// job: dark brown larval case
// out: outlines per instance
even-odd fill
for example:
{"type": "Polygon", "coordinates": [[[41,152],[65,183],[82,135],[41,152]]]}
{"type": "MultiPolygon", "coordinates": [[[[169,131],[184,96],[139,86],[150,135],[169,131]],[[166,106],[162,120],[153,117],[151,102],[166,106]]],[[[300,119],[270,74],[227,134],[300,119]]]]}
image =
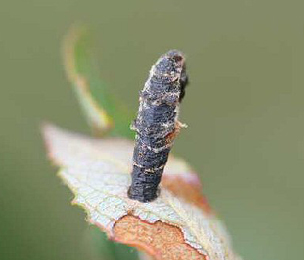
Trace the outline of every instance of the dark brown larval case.
{"type": "Polygon", "coordinates": [[[132,124],[131,128],[136,131],[136,139],[133,157],[132,183],[128,193],[129,198],[144,202],[148,202],[154,200],[158,195],[158,188],[164,168],[176,134],[180,128],[180,124],[177,119],[178,115],[179,104],[185,93],[185,87],[188,81],[185,66],[185,59],[182,53],[176,50],[172,50],[163,55],[152,68],[148,79],[140,96],[140,105],[136,120],[132,124]]]}

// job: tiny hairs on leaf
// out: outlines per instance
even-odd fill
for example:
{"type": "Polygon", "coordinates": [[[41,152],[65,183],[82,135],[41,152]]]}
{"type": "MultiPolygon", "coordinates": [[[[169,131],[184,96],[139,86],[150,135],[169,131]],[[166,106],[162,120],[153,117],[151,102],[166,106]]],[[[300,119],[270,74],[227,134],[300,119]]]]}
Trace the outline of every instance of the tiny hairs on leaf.
{"type": "Polygon", "coordinates": [[[185,61],[184,55],[180,51],[172,50],[160,57],[156,64],[152,66],[149,77],[141,93],[139,99],[140,103],[137,118],[130,127],[136,131],[136,137],[133,158],[132,183],[128,191],[128,197],[141,202],[150,202],[157,198],[159,192],[158,188],[166,162],[175,137],[183,125],[178,121],[179,105],[185,94],[185,90],[188,80],[186,72],[185,61]]]}

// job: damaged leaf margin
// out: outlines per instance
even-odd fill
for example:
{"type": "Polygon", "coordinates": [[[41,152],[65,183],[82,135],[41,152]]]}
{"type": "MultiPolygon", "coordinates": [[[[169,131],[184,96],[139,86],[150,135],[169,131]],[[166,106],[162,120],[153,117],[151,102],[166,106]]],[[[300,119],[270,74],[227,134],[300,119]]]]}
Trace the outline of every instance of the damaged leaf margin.
{"type": "Polygon", "coordinates": [[[110,238],[116,241],[131,245],[143,250],[155,257],[155,259],[194,259],[217,260],[228,260],[239,259],[232,249],[229,238],[223,225],[210,210],[206,202],[199,192],[200,186],[198,177],[185,162],[172,156],[170,156],[164,172],[164,179],[162,183],[160,196],[154,201],[149,203],[141,203],[127,198],[127,190],[130,183],[130,174],[132,163],[133,142],[119,138],[95,139],[76,134],[70,133],[47,124],[43,130],[44,137],[50,158],[61,168],[59,175],[76,196],[72,202],[84,208],[88,215],[88,220],[106,232],[110,238]],[[189,185],[194,188],[189,190],[189,185]],[[192,195],[187,195],[191,191],[192,195]]]}

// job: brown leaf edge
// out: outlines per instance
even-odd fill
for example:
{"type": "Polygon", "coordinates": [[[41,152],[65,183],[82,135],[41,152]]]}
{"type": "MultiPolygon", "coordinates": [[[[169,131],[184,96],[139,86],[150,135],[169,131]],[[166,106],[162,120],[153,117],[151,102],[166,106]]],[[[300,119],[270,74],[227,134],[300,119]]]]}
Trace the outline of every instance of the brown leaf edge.
{"type": "Polygon", "coordinates": [[[137,248],[145,251],[156,259],[171,259],[173,260],[184,259],[207,260],[207,258],[185,242],[183,233],[179,228],[161,221],[158,221],[154,223],[150,223],[128,214],[117,221],[114,227],[114,232],[115,236],[114,241],[137,247],[137,248]]]}
{"type": "Polygon", "coordinates": [[[166,188],[168,190],[174,195],[178,197],[183,199],[183,200],[200,208],[206,213],[210,213],[208,214],[214,213],[211,208],[205,196],[203,196],[201,192],[202,188],[199,177],[194,173],[190,173],[193,174],[196,179],[196,181],[189,182],[178,176],[168,176],[164,175],[162,179],[162,186],[166,188]]]}

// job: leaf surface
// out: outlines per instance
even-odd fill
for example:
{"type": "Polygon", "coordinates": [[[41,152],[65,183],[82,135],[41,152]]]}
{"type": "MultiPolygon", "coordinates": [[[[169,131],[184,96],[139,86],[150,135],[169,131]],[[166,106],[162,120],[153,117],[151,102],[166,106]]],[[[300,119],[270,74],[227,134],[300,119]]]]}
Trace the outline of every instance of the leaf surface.
{"type": "Polygon", "coordinates": [[[51,159],[61,168],[59,175],[75,195],[73,203],[79,205],[85,209],[88,215],[88,220],[102,229],[114,240],[140,248],[158,259],[191,259],[224,260],[240,259],[234,253],[231,247],[229,238],[223,225],[209,208],[205,200],[199,192],[200,186],[198,177],[184,161],[171,156],[165,168],[164,176],[159,197],[155,201],[148,203],[141,203],[127,198],[127,190],[130,184],[130,175],[132,163],[133,142],[120,138],[95,139],[68,132],[52,126],[45,126],[44,131],[45,142],[51,159]]]}

